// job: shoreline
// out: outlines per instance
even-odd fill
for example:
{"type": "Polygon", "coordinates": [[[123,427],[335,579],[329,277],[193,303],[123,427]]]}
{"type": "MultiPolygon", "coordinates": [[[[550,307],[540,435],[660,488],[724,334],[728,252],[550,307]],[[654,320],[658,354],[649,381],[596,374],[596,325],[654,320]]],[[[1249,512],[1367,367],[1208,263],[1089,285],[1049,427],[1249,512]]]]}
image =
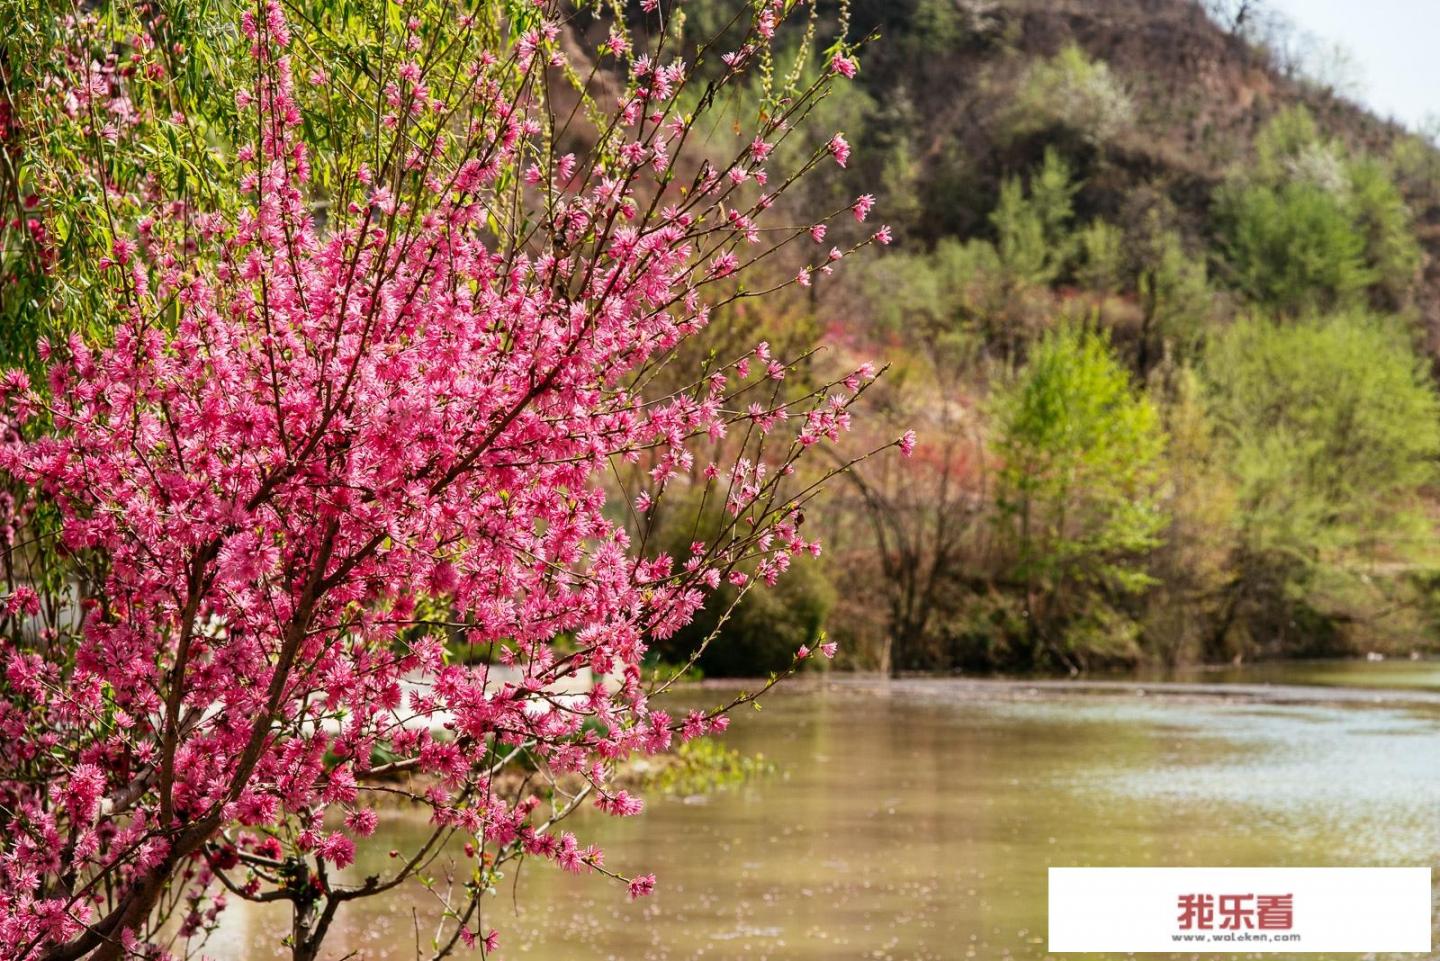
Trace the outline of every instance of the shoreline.
{"type": "MultiPolygon", "coordinates": [[[[1006,701],[1058,700],[1075,696],[1148,698],[1173,702],[1292,706],[1304,705],[1409,708],[1440,711],[1440,689],[1247,682],[1188,682],[1100,679],[935,677],[907,676],[893,678],[875,674],[829,675],[821,677],[800,677],[779,686],[766,697],[829,691],[883,697],[901,695],[923,700],[1006,701]]],[[[732,690],[763,683],[763,679],[717,678],[684,685],[690,691],[732,690]]]]}

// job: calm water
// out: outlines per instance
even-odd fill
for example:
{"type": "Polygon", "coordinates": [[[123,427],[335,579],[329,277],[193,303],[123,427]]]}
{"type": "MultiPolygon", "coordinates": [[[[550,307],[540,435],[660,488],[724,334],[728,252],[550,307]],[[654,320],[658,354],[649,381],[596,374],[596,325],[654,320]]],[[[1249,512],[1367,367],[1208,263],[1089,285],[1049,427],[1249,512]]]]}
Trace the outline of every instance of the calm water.
{"type": "MultiPolygon", "coordinates": [[[[485,920],[502,931],[502,957],[555,961],[745,959],[913,961],[1044,957],[1046,868],[1054,865],[1431,865],[1440,851],[1440,708],[1400,691],[1359,701],[1302,703],[1165,693],[1161,687],[1089,695],[1014,685],[909,680],[890,685],[848,683],[792,689],[737,719],[726,739],[732,746],[776,760],[781,774],[704,798],[653,798],[644,816],[623,820],[587,816],[570,824],[583,838],[607,845],[610,865],[625,874],[653,869],[661,881],[655,896],[632,904],[605,879],[569,877],[537,863],[523,867],[514,903],[508,885],[485,920]]],[[[326,957],[414,958],[417,905],[423,942],[430,895],[416,888],[394,898],[351,905],[340,917],[326,957]]],[[[289,921],[284,911],[235,906],[208,952],[228,961],[287,956],[275,947],[289,921]]],[[[1311,667],[1326,682],[1440,688],[1440,665],[1388,664],[1311,667]]],[[[374,866],[423,827],[393,814],[362,859],[374,866]]],[[[1238,681],[1302,680],[1239,675],[1238,681]]]]}
{"type": "Polygon", "coordinates": [[[1259,683],[1390,689],[1424,689],[1440,691],[1440,662],[1394,659],[1377,662],[1349,661],[1280,661],[1230,666],[1178,668],[1155,674],[1152,679],[1185,682],[1259,683]]]}

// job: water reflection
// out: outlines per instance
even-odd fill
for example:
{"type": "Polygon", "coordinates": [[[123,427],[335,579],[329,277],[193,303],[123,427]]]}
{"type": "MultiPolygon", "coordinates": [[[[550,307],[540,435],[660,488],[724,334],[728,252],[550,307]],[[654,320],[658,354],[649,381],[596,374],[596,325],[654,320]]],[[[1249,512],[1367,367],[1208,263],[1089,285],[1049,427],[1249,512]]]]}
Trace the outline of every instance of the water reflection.
{"type": "MultiPolygon", "coordinates": [[[[623,872],[654,870],[661,882],[654,897],[631,904],[621,889],[596,878],[573,878],[536,863],[523,867],[518,898],[493,900],[485,923],[502,931],[502,956],[558,961],[630,961],[678,959],[825,961],[848,959],[1044,958],[1046,867],[1054,865],[1428,865],[1440,847],[1435,813],[1440,796],[1440,715],[1411,705],[1271,705],[1133,694],[1081,695],[997,689],[984,693],[942,681],[890,685],[837,685],[776,694],[762,711],[737,718],[727,741],[777,760],[781,775],[694,802],[654,798],[644,816],[626,821],[586,815],[576,832],[607,845],[610,865],[623,872]]],[[[416,941],[428,942],[434,899],[416,887],[403,896],[352,906],[337,926],[326,957],[412,958],[416,941]]],[[[285,912],[236,907],[210,951],[223,959],[282,957],[285,912]]],[[[392,815],[353,872],[361,876],[425,826],[392,815]]]]}
{"type": "Polygon", "coordinates": [[[1355,687],[1385,689],[1417,689],[1440,690],[1440,661],[1426,660],[1392,659],[1373,662],[1353,660],[1273,661],[1235,665],[1174,668],[1149,672],[1148,679],[1183,682],[1294,684],[1334,687],[1355,687]]]}

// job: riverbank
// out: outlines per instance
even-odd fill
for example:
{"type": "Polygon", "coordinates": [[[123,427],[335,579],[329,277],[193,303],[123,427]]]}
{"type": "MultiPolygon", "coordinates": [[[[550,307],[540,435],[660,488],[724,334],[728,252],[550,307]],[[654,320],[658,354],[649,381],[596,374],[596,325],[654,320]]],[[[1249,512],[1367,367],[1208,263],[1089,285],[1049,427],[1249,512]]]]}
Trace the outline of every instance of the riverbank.
{"type": "MultiPolygon", "coordinates": [[[[998,676],[904,675],[893,677],[877,674],[830,672],[823,675],[804,675],[786,682],[781,688],[829,687],[863,693],[925,697],[1012,700],[1087,694],[1182,699],[1216,699],[1275,704],[1366,704],[1440,706],[1440,660],[1300,660],[1296,659],[1232,665],[1204,665],[1124,674],[1098,674],[1069,678],[1050,676],[998,676]]],[[[764,682],[758,679],[720,678],[704,680],[690,687],[728,691],[753,689],[764,682]]]]}
{"type": "Polygon", "coordinates": [[[1087,679],[888,678],[855,676],[830,678],[818,683],[835,690],[863,694],[947,701],[956,699],[1017,701],[1068,698],[1081,695],[1162,699],[1181,702],[1226,701],[1250,704],[1303,705],[1378,705],[1394,707],[1423,707],[1440,709],[1440,690],[1405,688],[1228,682],[1205,683],[1087,679]]]}

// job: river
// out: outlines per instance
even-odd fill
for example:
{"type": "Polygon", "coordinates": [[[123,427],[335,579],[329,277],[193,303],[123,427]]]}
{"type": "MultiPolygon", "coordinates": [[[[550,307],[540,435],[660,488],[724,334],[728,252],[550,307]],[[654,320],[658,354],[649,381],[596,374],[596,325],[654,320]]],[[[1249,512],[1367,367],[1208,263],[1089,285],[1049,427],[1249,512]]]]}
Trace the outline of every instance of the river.
{"type": "MultiPolygon", "coordinates": [[[[514,899],[508,881],[484,922],[502,932],[500,957],[558,961],[838,961],[935,961],[1045,957],[1046,868],[1053,865],[1432,865],[1440,846],[1440,663],[1277,665],[1131,681],[1057,682],[931,680],[802,682],[777,691],[758,712],[745,710],[725,736],[728,745],[775,761],[777,774],[701,797],[657,797],[640,817],[618,820],[588,813],[570,823],[578,834],[607,848],[609,866],[626,874],[653,870],[661,881],[654,896],[631,904],[618,886],[599,877],[570,877],[539,863],[524,866],[514,899]]],[[[325,958],[411,959],[428,894],[417,887],[342,910],[325,958]]],[[[276,946],[288,923],[283,906],[233,905],[205,952],[223,961],[289,956],[276,946]]],[[[392,812],[354,870],[361,874],[424,827],[392,812]]],[[[728,687],[686,691],[686,698],[718,699],[728,687]]]]}

